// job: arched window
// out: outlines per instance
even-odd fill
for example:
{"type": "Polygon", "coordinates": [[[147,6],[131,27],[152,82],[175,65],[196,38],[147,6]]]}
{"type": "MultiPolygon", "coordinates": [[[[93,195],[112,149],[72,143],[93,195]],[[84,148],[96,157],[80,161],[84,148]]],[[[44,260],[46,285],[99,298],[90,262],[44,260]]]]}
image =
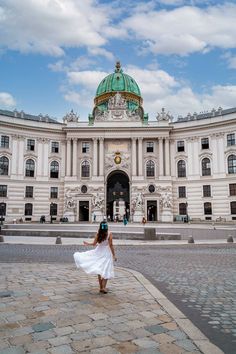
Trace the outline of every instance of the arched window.
{"type": "Polygon", "coordinates": [[[25,206],[25,216],[32,216],[33,210],[33,204],[31,203],[26,203],[25,206]]]}
{"type": "Polygon", "coordinates": [[[149,177],[154,177],[155,175],[155,163],[151,160],[150,160],[146,162],[146,176],[149,177]]]}
{"type": "Polygon", "coordinates": [[[7,157],[3,156],[0,159],[0,175],[8,175],[9,165],[9,159],[7,157]]]}
{"type": "Polygon", "coordinates": [[[178,161],[177,165],[178,177],[186,177],[186,164],[184,160],[179,160],[181,161],[178,161]]]}
{"type": "Polygon", "coordinates": [[[187,204],[185,203],[180,203],[179,206],[179,215],[187,215],[187,204]]]}
{"type": "Polygon", "coordinates": [[[204,214],[207,215],[212,215],[212,204],[209,202],[205,202],[204,205],[204,214]]]}
{"type": "Polygon", "coordinates": [[[50,165],[50,178],[58,178],[59,176],[59,163],[56,161],[52,161],[50,165]]]}
{"type": "Polygon", "coordinates": [[[228,158],[228,173],[231,174],[235,174],[236,172],[236,155],[230,155],[228,158]]]}
{"type": "Polygon", "coordinates": [[[34,160],[30,159],[29,158],[26,162],[25,176],[28,177],[34,177],[35,171],[35,164],[34,160]]]}
{"type": "Polygon", "coordinates": [[[88,161],[83,161],[82,164],[82,169],[81,173],[82,171],[81,176],[84,177],[89,177],[90,175],[90,165],[88,161]]]}
{"type": "Polygon", "coordinates": [[[208,158],[204,158],[202,161],[202,176],[207,176],[211,175],[211,166],[210,159],[208,158]]]}

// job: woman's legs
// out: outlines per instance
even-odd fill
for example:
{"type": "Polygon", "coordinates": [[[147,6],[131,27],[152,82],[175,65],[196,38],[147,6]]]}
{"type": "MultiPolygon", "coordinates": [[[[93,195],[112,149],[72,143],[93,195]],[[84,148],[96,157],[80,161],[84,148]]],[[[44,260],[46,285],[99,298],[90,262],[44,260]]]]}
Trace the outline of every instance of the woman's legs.
{"type": "Polygon", "coordinates": [[[100,275],[98,275],[98,278],[100,290],[104,289],[103,288],[102,279],[100,275]]]}
{"type": "Polygon", "coordinates": [[[106,289],[107,281],[109,280],[102,278],[102,289],[105,290],[106,289]]]}

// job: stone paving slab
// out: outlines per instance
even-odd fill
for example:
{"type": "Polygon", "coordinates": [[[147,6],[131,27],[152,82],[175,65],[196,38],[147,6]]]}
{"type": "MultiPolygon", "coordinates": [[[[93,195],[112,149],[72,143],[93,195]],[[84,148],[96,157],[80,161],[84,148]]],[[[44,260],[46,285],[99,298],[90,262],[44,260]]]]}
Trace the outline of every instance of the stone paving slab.
{"type": "Polygon", "coordinates": [[[116,277],[108,283],[109,294],[102,294],[98,292],[96,276],[89,276],[72,265],[59,264],[1,263],[0,284],[1,303],[0,310],[0,354],[47,353],[51,354],[84,353],[142,353],[183,354],[192,353],[217,354],[223,353],[208,340],[181,312],[176,310],[172,303],[165,301],[165,297],[150,283],[140,273],[119,268],[116,269],[116,277]]]}

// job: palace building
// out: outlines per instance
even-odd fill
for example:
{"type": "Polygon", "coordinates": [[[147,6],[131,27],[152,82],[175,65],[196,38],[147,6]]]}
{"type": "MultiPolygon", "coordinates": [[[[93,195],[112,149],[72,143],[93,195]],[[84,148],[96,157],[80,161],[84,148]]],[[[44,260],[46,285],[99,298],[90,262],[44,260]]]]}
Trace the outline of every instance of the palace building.
{"type": "Polygon", "coordinates": [[[164,109],[151,121],[144,109],[141,91],[135,79],[124,73],[118,61],[114,72],[103,79],[97,88],[93,109],[87,121],[83,121],[72,111],[64,117],[62,123],[47,116],[35,116],[22,112],[0,110],[0,214],[9,222],[19,218],[25,221],[39,221],[43,214],[48,222],[52,218],[58,220],[66,216],[69,222],[100,221],[105,216],[110,220],[121,220],[125,217],[134,222],[141,222],[143,217],[150,221],[170,222],[183,219],[202,220],[223,220],[230,221],[236,219],[236,108],[222,110],[221,107],[208,113],[188,115],[175,121],[164,109]]]}

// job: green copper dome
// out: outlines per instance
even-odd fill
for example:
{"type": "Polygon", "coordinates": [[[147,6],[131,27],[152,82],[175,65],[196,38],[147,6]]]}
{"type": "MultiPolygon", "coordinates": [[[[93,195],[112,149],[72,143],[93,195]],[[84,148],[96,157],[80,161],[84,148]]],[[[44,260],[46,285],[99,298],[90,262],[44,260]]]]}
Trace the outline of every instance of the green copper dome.
{"type": "Polygon", "coordinates": [[[107,93],[118,92],[122,91],[123,92],[130,93],[138,96],[141,97],[141,93],[139,87],[134,79],[130,76],[126,74],[124,74],[120,66],[120,62],[117,62],[115,72],[109,75],[102,80],[99,85],[96,92],[96,97],[103,95],[107,93]]]}

